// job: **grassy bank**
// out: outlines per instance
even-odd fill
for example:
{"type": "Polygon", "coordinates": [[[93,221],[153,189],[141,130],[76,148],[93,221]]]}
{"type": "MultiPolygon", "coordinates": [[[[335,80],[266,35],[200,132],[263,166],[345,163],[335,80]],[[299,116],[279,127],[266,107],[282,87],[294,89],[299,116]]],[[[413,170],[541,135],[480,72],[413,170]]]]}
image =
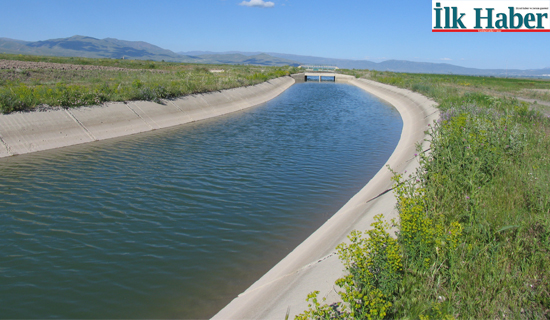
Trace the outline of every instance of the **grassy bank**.
{"type": "Polygon", "coordinates": [[[550,102],[550,81],[538,79],[482,77],[472,76],[429,74],[413,74],[386,72],[363,70],[342,70],[342,73],[370,79],[384,83],[408,89],[422,93],[435,99],[439,102],[444,102],[448,99],[454,99],[468,93],[479,93],[500,98],[522,98],[537,101],[531,107],[550,115],[550,106],[546,105],[550,102]]]}
{"type": "Polygon", "coordinates": [[[109,101],[146,100],[154,101],[191,94],[208,92],[256,84],[295,72],[293,67],[274,67],[227,65],[206,65],[136,60],[48,57],[0,54],[0,59],[12,61],[41,62],[87,66],[96,66],[116,68],[124,68],[124,70],[65,70],[61,68],[35,67],[0,70],[0,112],[5,113],[29,110],[41,105],[68,107],[99,104],[109,101]],[[210,70],[223,70],[223,72],[210,72],[210,70]]]}
{"type": "Polygon", "coordinates": [[[389,226],[380,219],[364,235],[356,232],[350,236],[351,244],[338,246],[339,254],[349,272],[349,276],[336,282],[343,289],[342,298],[345,303],[338,307],[323,305],[314,292],[309,296],[312,307],[297,319],[375,319],[384,318],[445,319],[458,318],[495,319],[550,318],[550,118],[525,103],[509,97],[521,95],[527,89],[549,89],[549,81],[438,75],[408,74],[363,71],[362,76],[419,92],[436,100],[440,105],[442,116],[429,130],[431,148],[425,152],[418,150],[420,167],[416,173],[395,174],[399,216],[397,237],[390,237],[389,226]]]}

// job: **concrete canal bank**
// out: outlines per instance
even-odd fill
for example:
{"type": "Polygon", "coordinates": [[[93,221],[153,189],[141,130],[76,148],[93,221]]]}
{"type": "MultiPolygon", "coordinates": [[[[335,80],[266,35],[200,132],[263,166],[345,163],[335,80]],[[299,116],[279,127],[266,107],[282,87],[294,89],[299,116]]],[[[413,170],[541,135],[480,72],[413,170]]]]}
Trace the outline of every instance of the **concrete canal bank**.
{"type": "MultiPolygon", "coordinates": [[[[384,166],[353,198],[323,225],[254,284],[236,298],[211,319],[285,319],[286,312],[290,310],[290,319],[307,309],[306,295],[315,290],[320,291],[319,297],[326,297],[328,305],[339,300],[335,280],[344,275],[344,268],[335,253],[335,248],[339,243],[347,241],[346,237],[353,230],[363,230],[368,229],[375,215],[383,213],[388,220],[398,216],[395,207],[396,201],[392,192],[382,193],[390,188],[392,173],[384,166]]],[[[424,141],[427,128],[439,115],[435,102],[417,93],[372,81],[361,79],[348,79],[348,83],[357,86],[394,106],[400,112],[403,122],[403,128],[398,145],[386,164],[398,172],[412,172],[419,166],[415,155],[415,143],[422,143],[423,150],[429,147],[429,143],[424,141]]]]}
{"type": "Polygon", "coordinates": [[[211,93],[186,96],[171,100],[165,100],[163,104],[145,101],[135,101],[107,103],[101,106],[82,107],[66,109],[58,108],[45,111],[19,112],[0,116],[0,157],[4,157],[79,144],[134,134],[201,120],[241,110],[261,104],[274,98],[291,86],[296,81],[291,77],[281,77],[253,86],[225,90],[211,93]]]}

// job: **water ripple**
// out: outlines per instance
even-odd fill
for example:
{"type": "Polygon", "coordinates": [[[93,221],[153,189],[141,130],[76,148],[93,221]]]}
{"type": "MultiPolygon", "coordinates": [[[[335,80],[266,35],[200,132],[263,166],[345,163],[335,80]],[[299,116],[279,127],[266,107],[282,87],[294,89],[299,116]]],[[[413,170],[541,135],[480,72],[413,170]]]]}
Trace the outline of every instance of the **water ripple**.
{"type": "Polygon", "coordinates": [[[0,314],[7,318],[203,318],[210,316],[253,282],[326,220],[365,184],[384,163],[397,143],[401,130],[401,119],[396,111],[355,87],[341,84],[307,83],[294,86],[269,103],[246,111],[165,130],[0,160],[0,302],[0,314]]]}

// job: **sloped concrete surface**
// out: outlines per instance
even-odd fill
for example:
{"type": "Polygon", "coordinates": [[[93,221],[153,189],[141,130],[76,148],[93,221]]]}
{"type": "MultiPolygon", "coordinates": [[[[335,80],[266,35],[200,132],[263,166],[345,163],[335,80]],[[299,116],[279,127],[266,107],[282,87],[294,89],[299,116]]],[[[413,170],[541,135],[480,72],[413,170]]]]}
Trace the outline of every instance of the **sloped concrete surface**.
{"type": "Polygon", "coordinates": [[[129,108],[153,129],[158,129],[178,125],[184,123],[190,122],[190,117],[183,112],[171,103],[167,103],[161,104],[148,101],[134,101],[126,103],[129,108]]]}
{"type": "MultiPolygon", "coordinates": [[[[377,214],[383,213],[388,220],[398,216],[395,207],[396,200],[392,192],[382,193],[392,187],[392,173],[384,166],[353,198],[322,226],[248,289],[242,293],[211,319],[217,320],[244,319],[284,319],[288,308],[290,308],[290,319],[307,309],[306,295],[315,290],[320,290],[320,297],[326,297],[329,304],[340,300],[334,282],[344,275],[344,269],[335,252],[335,246],[347,240],[347,236],[353,229],[362,230],[368,229],[377,214]]],[[[412,172],[419,166],[415,155],[415,143],[420,142],[425,150],[430,142],[422,142],[426,137],[424,132],[433,121],[438,118],[439,114],[436,108],[436,103],[417,93],[367,80],[349,80],[348,83],[355,85],[391,104],[399,111],[403,120],[403,128],[399,143],[386,164],[398,172],[412,172]]]]}
{"type": "Polygon", "coordinates": [[[3,139],[0,135],[0,158],[3,157],[9,156],[10,154],[8,149],[7,146],[3,140],[3,139]]]}
{"type": "Polygon", "coordinates": [[[190,122],[203,120],[211,116],[205,109],[209,107],[207,103],[202,97],[202,95],[192,95],[181,97],[168,102],[171,103],[184,113],[189,118],[190,122]]]}
{"type": "Polygon", "coordinates": [[[154,129],[135,112],[129,106],[127,102],[115,102],[113,103],[106,103],[105,105],[86,108],[84,107],[68,110],[97,140],[101,140],[148,131],[154,129]]]}
{"type": "Polygon", "coordinates": [[[71,115],[66,112],[67,111],[61,108],[44,112],[36,112],[16,113],[0,116],[0,135],[2,138],[0,149],[8,150],[5,154],[0,150],[0,157],[4,156],[21,154],[55,148],[61,145],[68,145],[89,142],[93,140],[71,115]]]}
{"type": "Polygon", "coordinates": [[[98,106],[64,109],[60,108],[48,111],[20,112],[4,115],[0,115],[0,158],[13,155],[28,153],[128,135],[149,131],[201,120],[241,110],[264,103],[272,99],[290,87],[295,81],[290,77],[281,77],[253,86],[238,88],[203,94],[192,95],[157,103],[145,101],[121,102],[113,102],[98,106]]]}

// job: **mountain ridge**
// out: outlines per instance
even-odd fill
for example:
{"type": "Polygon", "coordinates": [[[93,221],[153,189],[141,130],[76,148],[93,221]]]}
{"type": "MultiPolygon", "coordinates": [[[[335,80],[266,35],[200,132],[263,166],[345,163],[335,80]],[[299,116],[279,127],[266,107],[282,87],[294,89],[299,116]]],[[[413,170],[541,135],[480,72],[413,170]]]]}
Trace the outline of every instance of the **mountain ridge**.
{"type": "Polygon", "coordinates": [[[377,63],[373,61],[329,58],[270,52],[252,52],[230,51],[221,52],[203,51],[176,52],[142,41],[130,41],[113,38],[99,39],[87,36],[76,35],[68,38],[60,38],[38,41],[27,41],[0,37],[0,52],[19,54],[84,57],[93,58],[133,59],[178,62],[212,64],[247,64],[271,66],[281,66],[285,65],[296,66],[307,64],[335,65],[340,68],[351,69],[367,69],[381,71],[406,72],[413,73],[459,74],[468,75],[541,77],[550,77],[550,68],[519,70],[521,69],[482,69],[463,67],[445,63],[416,62],[404,60],[388,60],[377,63]]]}

